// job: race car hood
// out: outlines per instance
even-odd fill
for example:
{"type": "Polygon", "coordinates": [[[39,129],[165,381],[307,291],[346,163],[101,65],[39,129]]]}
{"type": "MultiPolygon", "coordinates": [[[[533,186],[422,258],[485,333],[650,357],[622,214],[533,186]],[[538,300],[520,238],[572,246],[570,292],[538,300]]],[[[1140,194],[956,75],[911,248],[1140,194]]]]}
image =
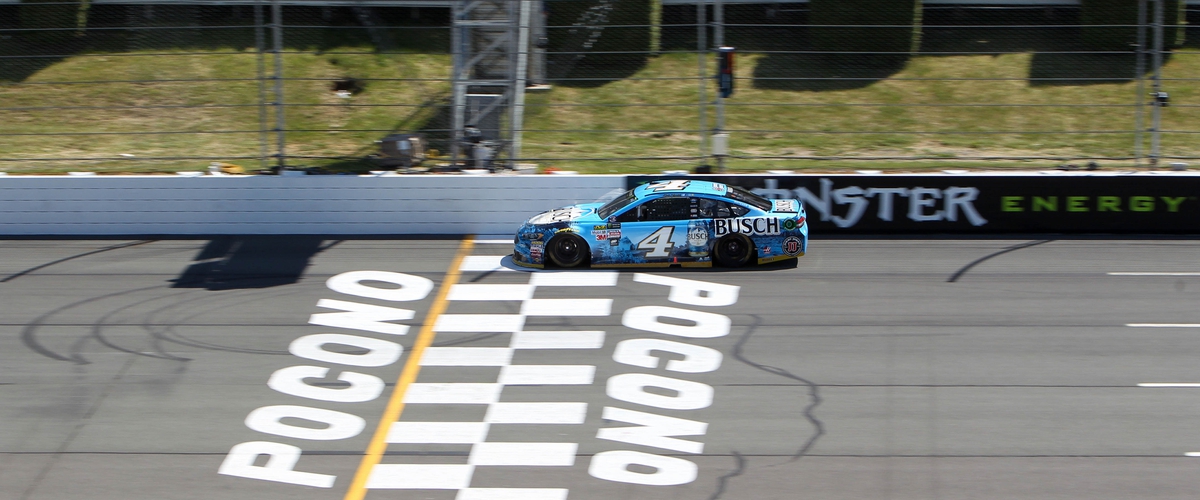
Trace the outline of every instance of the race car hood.
{"type": "Polygon", "coordinates": [[[603,205],[602,203],[588,203],[558,208],[536,215],[527,221],[528,224],[539,225],[543,225],[557,223],[575,222],[583,220],[599,220],[595,213],[596,209],[603,205]]]}

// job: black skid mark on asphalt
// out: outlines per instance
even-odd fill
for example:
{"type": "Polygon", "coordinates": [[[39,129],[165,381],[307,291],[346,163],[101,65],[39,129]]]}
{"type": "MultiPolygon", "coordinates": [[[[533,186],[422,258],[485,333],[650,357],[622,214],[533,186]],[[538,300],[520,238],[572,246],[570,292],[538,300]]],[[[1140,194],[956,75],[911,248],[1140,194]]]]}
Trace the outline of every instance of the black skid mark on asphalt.
{"type": "Polygon", "coordinates": [[[498,272],[493,270],[494,271],[486,271],[481,273],[467,282],[471,283],[475,283],[483,280],[498,272]]]}
{"type": "MultiPolygon", "coordinates": [[[[142,327],[151,335],[156,345],[166,342],[202,349],[245,354],[290,355],[288,351],[253,349],[233,347],[206,342],[188,337],[177,332],[175,327],[179,324],[221,308],[227,303],[234,304],[243,303],[248,300],[246,295],[259,295],[267,292],[263,290],[249,290],[248,293],[239,293],[235,295],[202,296],[193,300],[173,303],[148,313],[142,327]],[[172,321],[164,327],[155,328],[152,324],[155,317],[176,308],[186,306],[198,311],[172,321]],[[196,304],[201,302],[209,302],[200,307],[196,304]]],[[[293,295],[301,292],[297,290],[283,293],[275,292],[270,294],[274,297],[289,295],[293,295]]]]}
{"type": "Polygon", "coordinates": [[[155,286],[123,291],[82,300],[54,309],[36,318],[24,327],[21,332],[21,338],[24,345],[35,352],[51,359],[70,362],[81,365],[90,364],[90,362],[78,353],[81,344],[77,341],[73,347],[71,355],[67,356],[57,353],[46,347],[37,339],[37,331],[46,323],[48,319],[68,310],[87,304],[144,291],[161,289],[161,286],[155,286]]]}
{"type": "Polygon", "coordinates": [[[735,459],[735,470],[718,478],[716,491],[710,496],[709,500],[718,500],[726,492],[728,480],[741,475],[745,472],[746,464],[746,459],[739,453],[733,450],[733,455],[735,459]]]}
{"type": "Polygon", "coordinates": [[[468,344],[479,341],[495,337],[499,335],[509,335],[506,333],[487,333],[450,341],[430,344],[433,346],[438,347],[454,346],[457,345],[468,344]]]}
{"type": "Polygon", "coordinates": [[[1056,240],[1039,240],[1037,241],[1029,242],[1009,247],[977,259],[956,271],[947,281],[951,283],[955,282],[963,275],[976,266],[990,259],[1010,252],[1027,248],[1055,241],[1056,240]]]}
{"type": "Polygon", "coordinates": [[[760,324],[762,320],[756,315],[751,315],[755,321],[735,345],[733,353],[735,358],[748,365],[775,375],[797,381],[807,386],[810,401],[803,413],[805,417],[814,427],[815,431],[791,458],[787,463],[793,462],[805,456],[815,443],[825,432],[824,425],[814,414],[814,410],[823,401],[819,392],[819,386],[813,382],[777,367],[756,363],[746,358],[743,353],[743,348],[760,324]]]}
{"type": "MultiPolygon", "coordinates": [[[[48,312],[33,320],[22,329],[21,338],[25,346],[37,353],[51,359],[83,365],[92,363],[81,354],[86,343],[93,340],[111,349],[140,356],[179,361],[188,361],[189,359],[167,353],[163,346],[163,341],[201,349],[250,354],[287,355],[286,351],[251,349],[232,347],[209,343],[187,338],[174,331],[175,325],[218,309],[225,303],[244,303],[246,294],[206,296],[200,296],[194,299],[174,302],[146,313],[140,326],[150,335],[155,352],[150,353],[128,349],[115,344],[105,337],[103,331],[107,319],[118,312],[161,299],[195,293],[190,290],[139,301],[112,311],[93,324],[91,332],[75,340],[68,349],[68,354],[59,353],[45,346],[38,338],[38,332],[50,319],[64,312],[84,305],[140,292],[163,289],[161,285],[138,288],[77,301],[48,312]],[[188,307],[198,310],[163,327],[153,326],[154,318],[163,313],[179,307],[188,307]],[[218,303],[197,308],[196,303],[217,299],[218,303]]],[[[266,292],[252,289],[251,294],[258,295],[266,292]]],[[[300,293],[296,291],[283,294],[300,293]]],[[[276,291],[272,295],[281,295],[276,291]]]]}
{"type": "Polygon", "coordinates": [[[45,481],[49,474],[68,453],[69,449],[103,404],[111,394],[116,382],[122,379],[128,372],[136,358],[130,356],[118,372],[104,388],[100,395],[88,408],[50,458],[29,483],[29,485],[18,500],[28,500],[41,484],[45,481]]]}
{"type": "MultiPolygon", "coordinates": [[[[157,352],[152,353],[124,348],[112,342],[105,336],[104,331],[108,319],[121,312],[145,304],[159,300],[171,298],[189,292],[181,292],[175,294],[153,297],[142,301],[134,302],[110,311],[104,315],[92,325],[90,338],[111,349],[140,356],[176,361],[190,361],[190,359],[176,356],[166,353],[157,343],[151,342],[157,352]]],[[[77,342],[74,349],[81,349],[83,342],[77,342]]],[[[81,357],[76,350],[75,355],[81,357]]],[[[82,340],[89,338],[85,336],[82,340]]]]}
{"type": "Polygon", "coordinates": [[[131,242],[115,245],[63,258],[27,269],[0,279],[0,283],[5,283],[34,272],[68,261],[100,253],[151,243],[158,240],[140,240],[142,241],[131,242]]]}

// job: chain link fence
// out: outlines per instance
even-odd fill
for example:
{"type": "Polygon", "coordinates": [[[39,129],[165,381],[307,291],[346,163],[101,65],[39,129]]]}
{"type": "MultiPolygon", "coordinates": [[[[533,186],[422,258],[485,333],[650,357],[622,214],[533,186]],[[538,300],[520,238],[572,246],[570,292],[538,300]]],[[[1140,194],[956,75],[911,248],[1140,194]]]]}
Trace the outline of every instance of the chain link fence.
{"type": "MultiPolygon", "coordinates": [[[[505,164],[590,172],[652,172],[708,165],[725,170],[1042,167],[1064,163],[1154,167],[1162,163],[1200,158],[1200,118],[1193,112],[1200,92],[1200,37],[1189,34],[1186,19],[1200,17],[1200,7],[1175,0],[1026,2],[999,4],[861,0],[753,3],[679,0],[549,0],[527,39],[530,54],[517,154],[505,164]],[[722,45],[736,48],[732,96],[720,98],[715,50],[722,45]]],[[[380,140],[392,134],[419,134],[426,139],[425,169],[447,166],[457,146],[452,116],[453,23],[449,1],[188,1],[90,0],[80,1],[0,0],[0,170],[11,172],[167,172],[203,170],[211,165],[248,171],[311,167],[342,173],[382,169],[380,140]]]]}

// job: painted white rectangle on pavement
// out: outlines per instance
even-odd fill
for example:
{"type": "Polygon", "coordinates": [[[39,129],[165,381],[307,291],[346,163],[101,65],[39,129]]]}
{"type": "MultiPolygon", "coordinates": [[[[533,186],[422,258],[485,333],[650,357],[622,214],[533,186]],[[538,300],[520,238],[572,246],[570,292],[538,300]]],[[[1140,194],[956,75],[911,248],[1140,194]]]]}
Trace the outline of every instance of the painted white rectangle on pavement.
{"type": "Polygon", "coordinates": [[[474,445],[468,459],[469,464],[479,466],[570,466],[574,465],[578,443],[510,443],[482,442],[474,445]]]}
{"type": "Polygon", "coordinates": [[[430,347],[425,350],[420,362],[422,366],[504,366],[511,363],[512,353],[512,348],[484,347],[430,347]]]}
{"type": "Polygon", "coordinates": [[[521,314],[529,316],[608,316],[611,312],[613,299],[531,299],[522,302],[521,314]]]}
{"type": "Polygon", "coordinates": [[[597,349],[603,346],[605,331],[522,331],[514,333],[510,346],[515,349],[597,349]]]}
{"type": "Polygon", "coordinates": [[[447,300],[458,301],[507,301],[526,300],[532,298],[535,289],[533,285],[519,284],[456,284],[451,287],[447,300]]]}
{"type": "Polygon", "coordinates": [[[1140,328],[1200,328],[1200,324],[1180,323],[1133,323],[1125,325],[1129,327],[1140,328]]]}
{"type": "Polygon", "coordinates": [[[587,404],[582,402],[497,402],[489,406],[484,419],[486,423],[509,424],[582,424],[586,419],[587,404]]]}
{"type": "Polygon", "coordinates": [[[1137,387],[1158,388],[1200,388],[1200,383],[1139,383],[1137,387]]]}
{"type": "Polygon", "coordinates": [[[468,488],[459,491],[455,500],[567,500],[569,489],[552,488],[468,488]]]}
{"type": "Polygon", "coordinates": [[[482,422],[394,422],[389,429],[386,442],[390,443],[405,444],[472,444],[485,441],[489,428],[489,424],[482,422]]]}
{"type": "Polygon", "coordinates": [[[468,487],[475,468],[471,465],[445,464],[378,464],[373,467],[366,484],[366,489],[462,489],[468,487]]]}
{"type": "Polygon", "coordinates": [[[616,286],[619,273],[612,271],[565,271],[551,272],[537,272],[531,276],[530,284],[537,286],[616,286]]]}
{"type": "Polygon", "coordinates": [[[1200,272],[1109,272],[1108,275],[1113,276],[1200,276],[1200,272]]]}
{"type": "Polygon", "coordinates": [[[519,314],[442,314],[437,318],[434,328],[436,332],[444,333],[451,332],[496,333],[514,332],[519,331],[523,328],[525,317],[519,314]]]}
{"type": "Polygon", "coordinates": [[[510,365],[502,368],[498,382],[503,385],[589,385],[593,383],[595,372],[595,366],[587,365],[510,365]]]}
{"type": "Polygon", "coordinates": [[[482,256],[473,255],[465,257],[460,265],[459,270],[466,272],[512,271],[513,270],[503,266],[502,261],[506,256],[502,255],[498,256],[482,256]]]}
{"type": "Polygon", "coordinates": [[[488,383],[414,383],[409,386],[404,396],[404,402],[411,404],[490,404],[498,401],[502,386],[498,384],[488,383]]]}

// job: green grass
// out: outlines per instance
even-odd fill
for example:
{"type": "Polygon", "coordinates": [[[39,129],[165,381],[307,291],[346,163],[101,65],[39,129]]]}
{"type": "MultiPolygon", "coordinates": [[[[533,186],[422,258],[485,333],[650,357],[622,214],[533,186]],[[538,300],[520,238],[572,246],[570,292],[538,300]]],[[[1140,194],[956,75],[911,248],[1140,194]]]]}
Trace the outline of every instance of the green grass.
{"type": "MultiPolygon", "coordinates": [[[[1127,79],[1098,83],[1045,84],[1029,80],[1041,64],[1036,53],[912,58],[898,71],[855,88],[787,89],[753,80],[763,68],[782,62],[749,52],[738,57],[738,91],[725,107],[733,157],[725,163],[730,171],[785,169],[816,171],[874,169],[907,171],[943,168],[1046,168],[1062,161],[970,160],[986,156],[1128,157],[1134,153],[1136,83],[1127,79]],[[921,158],[913,161],[870,161],[871,155],[921,158]],[[1028,104],[1036,107],[954,106],[997,103],[1028,104]],[[849,158],[837,161],[800,158],[808,156],[849,158]],[[994,133],[1000,131],[1051,133],[994,133]]],[[[252,50],[209,49],[196,56],[154,49],[155,58],[97,52],[65,58],[22,77],[21,82],[39,85],[4,85],[0,79],[0,100],[6,107],[81,106],[170,106],[132,109],[6,109],[0,134],[47,134],[77,132],[245,131],[241,133],[122,135],[0,135],[0,156],[8,158],[48,158],[53,161],[0,162],[0,169],[13,173],[48,173],[85,170],[109,173],[161,173],[205,169],[207,160],[147,161],[147,157],[192,156],[234,157],[259,155],[262,149],[257,81],[69,85],[52,82],[161,79],[255,79],[257,56],[252,50]],[[78,158],[122,156],[134,155],[123,160],[84,161],[78,158]]],[[[652,58],[631,78],[587,88],[557,85],[550,92],[529,94],[522,156],[537,158],[540,166],[591,173],[640,173],[689,168],[699,164],[698,78],[695,56],[668,54],[652,58]]],[[[285,102],[299,105],[286,109],[288,155],[327,157],[292,160],[294,164],[353,171],[372,168],[353,159],[375,151],[375,141],[390,131],[407,132],[447,127],[449,54],[339,54],[335,52],[371,52],[367,44],[285,55],[285,102]],[[350,99],[337,98],[329,88],[331,80],[348,77],[369,79],[364,91],[350,99]]],[[[1177,105],[1163,109],[1163,153],[1167,156],[1200,156],[1200,146],[1187,131],[1200,131],[1200,117],[1189,107],[1177,105]]],[[[1162,69],[1175,104],[1193,103],[1200,92],[1200,51],[1177,51],[1162,69]]],[[[259,168],[259,160],[229,160],[253,170],[259,168]]],[[[710,128],[716,115],[711,105],[706,111],[710,128]]],[[[268,128],[274,125],[274,108],[267,110],[268,128]]],[[[275,136],[268,134],[268,152],[273,153],[275,136]]],[[[1133,161],[1114,161],[1101,164],[1131,166],[1133,161]]],[[[715,97],[710,83],[706,98],[715,97]]]]}

